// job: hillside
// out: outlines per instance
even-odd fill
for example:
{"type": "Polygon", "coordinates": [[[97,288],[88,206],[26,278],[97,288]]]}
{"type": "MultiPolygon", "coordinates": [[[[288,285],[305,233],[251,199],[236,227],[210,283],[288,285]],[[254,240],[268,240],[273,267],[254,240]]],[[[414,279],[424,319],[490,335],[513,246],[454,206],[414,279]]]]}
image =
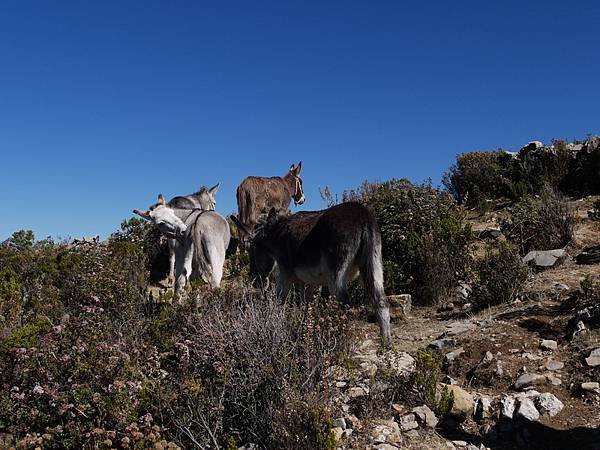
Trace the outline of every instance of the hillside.
{"type": "Polygon", "coordinates": [[[88,240],[69,242],[36,241],[31,233],[18,232],[0,247],[0,448],[273,448],[304,449],[489,448],[600,448],[600,259],[593,248],[600,240],[597,197],[567,200],[548,189],[513,204],[500,199],[482,210],[466,209],[430,185],[416,186],[402,179],[375,185],[367,183],[344,196],[344,200],[359,200],[371,207],[382,227],[387,294],[393,307],[392,345],[382,347],[376,323],[372,323],[358,284],[352,287],[353,306],[343,306],[324,294],[303,305],[294,295],[281,305],[270,290],[264,293],[250,287],[247,253],[229,255],[223,287],[212,292],[201,281],[194,282],[180,303],[164,284],[166,243],[149,223],[130,219],[108,241],[88,240]],[[559,249],[565,252],[552,267],[525,268],[521,258],[531,250],[559,249]],[[579,264],[583,250],[588,250],[586,264],[579,264]],[[556,248],[529,248],[559,242],[556,248]]]}

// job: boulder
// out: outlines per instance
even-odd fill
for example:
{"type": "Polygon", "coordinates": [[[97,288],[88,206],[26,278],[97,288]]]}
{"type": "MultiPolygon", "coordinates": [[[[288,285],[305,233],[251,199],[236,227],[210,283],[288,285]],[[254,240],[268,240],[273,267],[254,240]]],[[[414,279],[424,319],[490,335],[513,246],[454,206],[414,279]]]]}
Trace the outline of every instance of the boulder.
{"type": "Polygon", "coordinates": [[[590,352],[589,356],[585,359],[587,365],[591,367],[593,367],[600,366],[600,348],[598,348],[590,352]]]}
{"type": "Polygon", "coordinates": [[[563,363],[559,361],[552,360],[548,360],[545,365],[546,370],[555,371],[564,368],[564,363],[563,363]]]}
{"type": "Polygon", "coordinates": [[[424,405],[422,406],[416,407],[411,410],[415,415],[418,423],[425,427],[431,428],[435,428],[439,421],[432,410],[428,406],[424,405]]]}
{"type": "Polygon", "coordinates": [[[523,263],[530,263],[538,267],[543,268],[547,268],[552,267],[563,261],[566,256],[565,249],[555,249],[553,250],[549,250],[541,251],[537,250],[531,251],[523,258],[523,263]]]}
{"type": "Polygon", "coordinates": [[[409,375],[414,371],[416,366],[416,362],[413,357],[409,354],[405,352],[401,352],[389,351],[384,356],[385,359],[390,370],[397,375],[405,377],[409,375]]]}
{"type": "Polygon", "coordinates": [[[550,393],[542,393],[535,397],[534,398],[534,403],[538,411],[543,415],[547,414],[552,417],[559,413],[563,409],[564,405],[557,397],[550,393]]]}
{"type": "Polygon", "coordinates": [[[518,377],[518,378],[514,384],[514,388],[517,390],[523,390],[529,387],[542,385],[546,383],[547,379],[544,375],[540,375],[531,373],[525,373],[518,377]]]}
{"type": "Polygon", "coordinates": [[[586,392],[589,392],[600,393],[600,383],[596,382],[585,382],[581,384],[581,389],[586,392]]]}
{"type": "Polygon", "coordinates": [[[345,418],[337,418],[336,420],[335,418],[333,425],[334,427],[338,427],[344,430],[348,427],[347,426],[345,418]]]}
{"type": "Polygon", "coordinates": [[[453,395],[454,400],[449,415],[454,418],[461,421],[471,417],[473,413],[474,401],[472,395],[457,385],[442,385],[448,388],[453,395]]]}
{"type": "Polygon", "coordinates": [[[478,325],[468,321],[463,322],[455,322],[447,325],[447,329],[440,337],[452,336],[456,336],[463,333],[474,330],[478,325]]]}
{"type": "Polygon", "coordinates": [[[452,338],[443,338],[432,341],[428,346],[432,348],[439,350],[447,348],[455,347],[457,343],[456,339],[452,338]]]}
{"type": "Polygon", "coordinates": [[[372,429],[370,434],[372,439],[374,443],[393,443],[401,441],[400,430],[399,425],[393,420],[380,420],[378,424],[372,429]]]}
{"type": "Polygon", "coordinates": [[[418,424],[416,420],[416,415],[413,413],[402,416],[399,423],[399,427],[402,432],[405,432],[418,428],[418,424]]]}
{"type": "Polygon", "coordinates": [[[516,404],[515,408],[514,417],[519,418],[525,419],[529,421],[539,421],[540,415],[532,399],[528,398],[522,398],[516,400],[516,404]]]}
{"type": "Polygon", "coordinates": [[[557,349],[557,343],[555,340],[551,340],[545,339],[547,340],[542,340],[540,344],[540,347],[545,350],[549,350],[552,351],[557,349]]]}

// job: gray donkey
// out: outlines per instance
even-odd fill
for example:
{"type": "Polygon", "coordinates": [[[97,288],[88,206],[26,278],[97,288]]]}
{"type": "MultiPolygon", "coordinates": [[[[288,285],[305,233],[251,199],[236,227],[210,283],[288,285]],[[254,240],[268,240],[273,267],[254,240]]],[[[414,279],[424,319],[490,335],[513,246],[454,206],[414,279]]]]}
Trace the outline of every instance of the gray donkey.
{"type": "MultiPolygon", "coordinates": [[[[277,281],[277,294],[280,299],[284,299],[293,283],[310,286],[327,286],[330,292],[343,302],[349,302],[348,283],[360,272],[367,297],[375,311],[383,340],[390,341],[390,326],[389,305],[384,292],[383,282],[381,233],[376,220],[367,208],[356,202],[346,202],[321,211],[301,212],[288,216],[278,216],[273,208],[269,214],[266,223],[257,226],[253,232],[246,228],[245,232],[251,235],[249,254],[251,274],[255,288],[267,283],[267,279],[276,261],[280,272],[277,281]]],[[[239,219],[232,215],[233,222],[240,228],[246,227],[239,219]]]]}
{"type": "Polygon", "coordinates": [[[239,219],[245,226],[243,230],[252,231],[258,222],[261,215],[267,215],[272,207],[280,214],[288,212],[291,200],[300,205],[304,203],[305,199],[302,180],[300,176],[302,168],[302,161],[296,166],[292,164],[288,173],[282,177],[262,177],[250,176],[245,178],[238,187],[236,193],[239,219]]]}
{"type": "Polygon", "coordinates": [[[175,293],[179,294],[192,275],[199,276],[213,288],[220,288],[225,258],[225,252],[229,244],[230,236],[229,224],[221,215],[214,211],[206,211],[199,209],[174,209],[169,206],[160,194],[157,203],[151,210],[146,211],[134,210],[134,213],[152,221],[166,237],[175,241],[174,249],[175,253],[175,293]]]}
{"type": "MultiPolygon", "coordinates": [[[[216,208],[216,204],[215,195],[220,187],[220,183],[217,183],[216,185],[208,189],[203,186],[195,193],[183,196],[177,196],[171,199],[167,204],[170,207],[176,209],[199,209],[207,211],[214,211],[216,208]]],[[[176,241],[173,239],[168,239],[169,257],[169,272],[168,279],[169,285],[173,284],[175,280],[175,247],[176,241]]],[[[151,209],[156,206],[155,204],[151,209]]]]}

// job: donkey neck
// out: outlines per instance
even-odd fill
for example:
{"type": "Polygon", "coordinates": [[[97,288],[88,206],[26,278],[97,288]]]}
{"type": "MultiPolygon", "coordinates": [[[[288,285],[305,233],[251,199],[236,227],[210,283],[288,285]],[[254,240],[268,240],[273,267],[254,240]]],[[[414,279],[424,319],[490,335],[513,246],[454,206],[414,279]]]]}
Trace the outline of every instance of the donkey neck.
{"type": "Polygon", "coordinates": [[[292,173],[287,173],[282,179],[286,188],[287,191],[290,197],[294,197],[296,193],[297,186],[298,180],[297,182],[297,177],[291,174],[292,173]]]}

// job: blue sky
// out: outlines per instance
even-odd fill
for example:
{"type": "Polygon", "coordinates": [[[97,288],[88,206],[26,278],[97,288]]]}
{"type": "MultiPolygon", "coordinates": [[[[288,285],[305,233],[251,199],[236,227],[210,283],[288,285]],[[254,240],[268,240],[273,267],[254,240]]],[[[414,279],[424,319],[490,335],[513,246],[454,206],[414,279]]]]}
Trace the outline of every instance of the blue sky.
{"type": "Polygon", "coordinates": [[[133,209],[148,207],[159,192],[169,197],[222,181],[216,208],[225,214],[235,211],[235,188],[246,175],[284,175],[292,162],[303,161],[303,177],[307,200],[302,209],[323,208],[317,189],[328,184],[336,193],[357,186],[361,181],[405,177],[418,182],[430,177],[437,183],[458,152],[499,148],[517,149],[529,140],[572,139],[600,133],[600,59],[600,2],[346,1],[259,1],[255,2],[145,1],[52,2],[19,0],[1,2],[0,9],[0,188],[5,203],[0,218],[0,239],[19,229],[33,229],[38,237],[108,236],[133,209]]]}

